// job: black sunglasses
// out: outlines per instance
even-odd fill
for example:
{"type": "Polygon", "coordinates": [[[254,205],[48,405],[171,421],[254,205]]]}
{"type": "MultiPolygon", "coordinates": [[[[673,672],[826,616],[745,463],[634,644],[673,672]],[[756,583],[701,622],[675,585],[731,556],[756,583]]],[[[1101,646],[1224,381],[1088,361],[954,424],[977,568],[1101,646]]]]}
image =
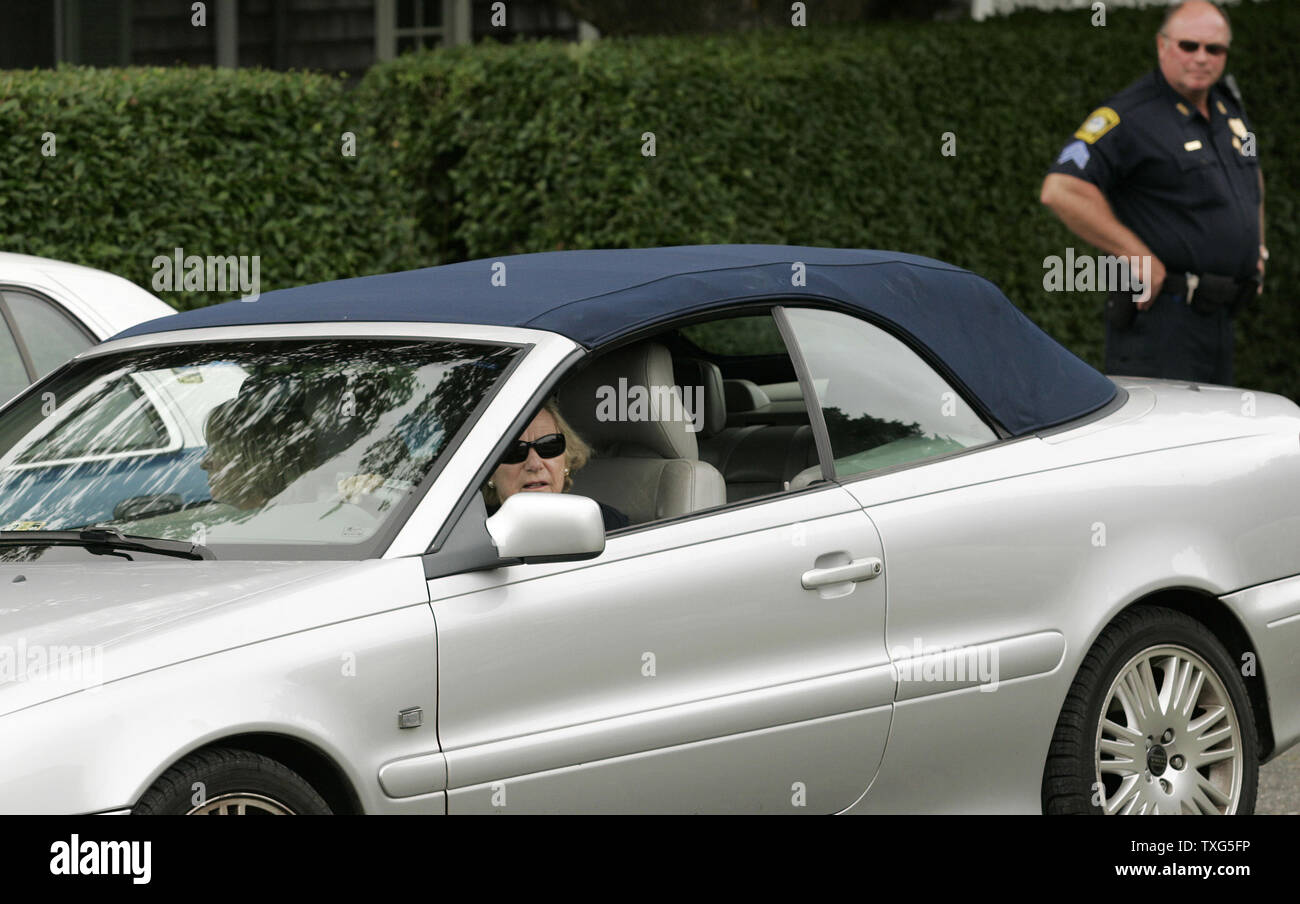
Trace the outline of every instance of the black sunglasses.
{"type": "MultiPolygon", "coordinates": [[[[1203,43],[1189,40],[1180,40],[1175,42],[1181,50],[1189,54],[1194,53],[1202,46],[1203,43]]],[[[1224,44],[1212,43],[1206,43],[1205,46],[1207,53],[1213,56],[1221,56],[1228,52],[1229,46],[1224,44]]],[[[1167,39],[1169,35],[1164,35],[1167,39]]]]}
{"type": "Polygon", "coordinates": [[[516,464],[524,462],[528,457],[530,449],[536,449],[540,457],[544,459],[554,458],[564,453],[566,449],[566,441],[563,433],[553,433],[541,437],[531,442],[519,440],[509,447],[500,459],[500,464],[516,464]]]}

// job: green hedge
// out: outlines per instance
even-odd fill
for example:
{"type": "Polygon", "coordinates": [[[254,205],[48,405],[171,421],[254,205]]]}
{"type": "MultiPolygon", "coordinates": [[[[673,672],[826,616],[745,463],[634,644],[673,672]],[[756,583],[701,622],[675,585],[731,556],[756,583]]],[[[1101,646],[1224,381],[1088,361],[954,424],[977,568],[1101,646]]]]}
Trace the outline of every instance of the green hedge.
{"type": "MultiPolygon", "coordinates": [[[[419,256],[413,220],[402,212],[401,189],[382,173],[373,135],[362,128],[345,81],[317,75],[184,68],[118,69],[63,68],[56,71],[0,72],[0,250],[50,256],[110,270],[150,289],[153,257],[183,247],[187,255],[260,255],[262,289],[409,266],[419,256]],[[357,157],[343,156],[341,135],[350,130],[357,134],[357,157]],[[46,132],[55,134],[55,157],[42,155],[46,132]]],[[[173,305],[188,308],[236,297],[190,292],[160,292],[173,305]]]]}
{"type": "MultiPolygon", "coordinates": [[[[1101,301],[1095,296],[1043,292],[1043,258],[1082,245],[1036,200],[1043,173],[1073,129],[1101,101],[1153,66],[1158,10],[1109,10],[1107,27],[1093,28],[1090,11],[1027,13],[981,23],[893,23],[858,29],[821,29],[814,27],[758,30],[730,36],[605,40],[582,46],[551,43],[476,46],[409,56],[371,68],[357,87],[319,75],[193,69],[65,70],[0,74],[0,248],[68,259],[111,270],[149,287],[152,258],[177,246],[202,254],[261,254],[263,289],[519,251],[722,242],[767,242],[906,250],[948,260],[993,278],[1038,323],[1093,364],[1101,364],[1101,301]],[[58,158],[40,156],[40,135],[58,133],[58,158]],[[358,157],[340,155],[339,135],[357,133],[358,157]],[[957,156],[941,155],[942,134],[956,134],[957,156]],[[642,156],[642,135],[656,133],[656,157],[642,156]]],[[[1300,121],[1289,108],[1300,93],[1290,37],[1300,32],[1300,4],[1279,1],[1233,7],[1234,48],[1230,59],[1259,132],[1260,155],[1268,179],[1269,293],[1239,324],[1238,382],[1300,398],[1300,361],[1287,344],[1300,334],[1296,222],[1300,121]]],[[[180,307],[221,300],[196,294],[163,293],[180,307]]]]}
{"type": "MultiPolygon", "coordinates": [[[[581,47],[549,43],[474,47],[407,57],[371,69],[359,90],[381,133],[396,144],[394,167],[411,190],[413,209],[443,260],[575,247],[626,247],[715,242],[764,242],[897,249],[941,258],[986,274],[1045,329],[1097,366],[1101,364],[1103,338],[1099,296],[1043,292],[1043,258],[1082,246],[1037,199],[1047,166],[1086,114],[1154,64],[1154,34],[1162,11],[1110,9],[1106,27],[1092,27],[1091,12],[1027,13],[981,23],[891,24],[865,29],[781,29],[730,36],[607,40],[581,47]],[[643,157],[641,135],[655,132],[657,156],[643,157]],[[940,154],[942,134],[956,135],[957,156],[940,154]]],[[[1238,382],[1300,397],[1300,364],[1285,340],[1300,335],[1294,299],[1300,265],[1296,255],[1295,188],[1300,182],[1300,122],[1289,107],[1300,94],[1291,41],[1280,36],[1300,34],[1299,4],[1277,2],[1235,7],[1232,64],[1257,127],[1268,184],[1269,245],[1273,254],[1268,296],[1240,325],[1238,382]]]]}

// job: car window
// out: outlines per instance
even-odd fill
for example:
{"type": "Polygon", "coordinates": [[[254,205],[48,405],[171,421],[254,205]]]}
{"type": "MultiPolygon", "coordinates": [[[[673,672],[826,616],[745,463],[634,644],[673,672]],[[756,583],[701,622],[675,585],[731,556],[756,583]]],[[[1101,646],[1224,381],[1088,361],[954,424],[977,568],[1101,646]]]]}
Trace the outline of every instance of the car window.
{"type": "MultiPolygon", "coordinates": [[[[781,386],[797,379],[797,372],[770,311],[763,309],[761,314],[724,318],[668,329],[646,339],[593,358],[561,383],[555,396],[569,431],[570,450],[580,442],[585,449],[580,465],[567,458],[561,465],[572,468],[572,492],[589,496],[620,514],[632,527],[718,509],[728,505],[797,490],[821,478],[817,446],[806,405],[800,396],[772,401],[760,386],[781,386]]],[[[497,502],[501,490],[547,477],[538,463],[531,471],[522,475],[498,464],[493,487],[488,488],[488,505],[497,502]]]]}
{"type": "Polygon", "coordinates": [[[400,524],[418,501],[424,481],[504,376],[518,348],[466,341],[357,338],[213,342],[128,350],[77,360],[0,415],[0,530],[76,530],[99,525],[146,537],[195,542],[209,547],[219,559],[365,558],[374,554],[393,525],[400,524]]]}
{"type": "Polygon", "coordinates": [[[790,308],[785,311],[810,373],[827,428],[837,477],[850,476],[948,453],[995,441],[995,434],[948,383],[903,342],[878,327],[849,315],[827,310],[790,308]]]}
{"type": "Polygon", "coordinates": [[[6,289],[4,296],[16,329],[26,345],[38,379],[95,343],[83,329],[51,303],[28,293],[6,289]]]}
{"type": "Polygon", "coordinates": [[[76,402],[68,417],[61,419],[50,432],[27,448],[16,460],[16,464],[44,463],[166,448],[170,440],[165,424],[155,407],[131,377],[124,376],[99,388],[87,397],[76,402]]]}
{"type": "Polygon", "coordinates": [[[30,383],[28,374],[20,355],[18,347],[4,317],[0,316],[0,404],[16,395],[30,383]]]}
{"type": "Polygon", "coordinates": [[[775,322],[769,315],[760,316],[738,317],[691,325],[682,328],[681,334],[703,351],[712,355],[737,356],[768,355],[786,355],[786,350],[775,322]]]}

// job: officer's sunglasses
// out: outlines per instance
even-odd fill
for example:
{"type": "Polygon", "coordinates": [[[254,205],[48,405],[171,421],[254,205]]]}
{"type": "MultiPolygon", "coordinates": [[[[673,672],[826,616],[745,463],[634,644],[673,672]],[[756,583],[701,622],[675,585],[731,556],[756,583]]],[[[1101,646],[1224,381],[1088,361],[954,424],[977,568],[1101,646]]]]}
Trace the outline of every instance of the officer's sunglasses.
{"type": "Polygon", "coordinates": [[[566,449],[566,441],[563,433],[553,433],[541,437],[531,442],[519,440],[509,447],[500,459],[500,464],[516,464],[524,462],[528,457],[530,449],[536,449],[540,457],[544,459],[554,458],[564,453],[566,449]]]}
{"type": "MultiPolygon", "coordinates": [[[[1203,43],[1190,40],[1179,40],[1175,42],[1180,49],[1186,53],[1191,54],[1197,52],[1203,43]]],[[[1229,46],[1224,44],[1213,43],[1204,44],[1207,53],[1213,56],[1220,56],[1224,55],[1228,52],[1229,46]]],[[[1168,40],[1173,40],[1166,34],[1163,36],[1168,40]]]]}

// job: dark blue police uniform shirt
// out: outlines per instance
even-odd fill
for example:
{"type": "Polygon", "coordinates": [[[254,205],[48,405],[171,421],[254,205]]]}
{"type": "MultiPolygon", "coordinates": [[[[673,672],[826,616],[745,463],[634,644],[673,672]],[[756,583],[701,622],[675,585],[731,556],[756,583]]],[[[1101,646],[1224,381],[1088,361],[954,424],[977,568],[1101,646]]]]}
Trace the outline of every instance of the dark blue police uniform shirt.
{"type": "Polygon", "coordinates": [[[1245,279],[1255,276],[1259,247],[1259,158],[1256,138],[1244,113],[1224,86],[1216,84],[1208,95],[1209,121],[1167,83],[1158,69],[1127,86],[1090,115],[1061,152],[1050,171],[1075,176],[1096,185],[1108,199],[1118,219],[1135,232],[1171,272],[1211,273],[1245,279]]]}
{"type": "Polygon", "coordinates": [[[606,531],[610,531],[629,526],[630,520],[628,516],[619,510],[602,502],[598,502],[604,521],[606,531]]]}

